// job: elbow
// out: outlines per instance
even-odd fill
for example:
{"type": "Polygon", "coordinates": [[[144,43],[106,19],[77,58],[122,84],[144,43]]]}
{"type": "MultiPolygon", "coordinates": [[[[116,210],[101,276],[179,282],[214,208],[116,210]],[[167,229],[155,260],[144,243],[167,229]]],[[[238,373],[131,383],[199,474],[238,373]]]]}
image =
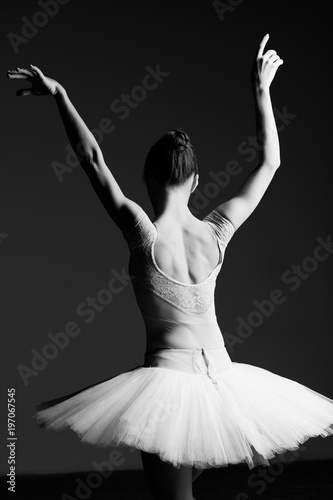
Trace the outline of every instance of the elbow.
{"type": "Polygon", "coordinates": [[[84,160],[86,163],[91,165],[99,163],[98,162],[98,154],[97,150],[93,149],[94,148],[90,148],[85,151],[84,160]]]}
{"type": "Polygon", "coordinates": [[[90,151],[86,151],[86,153],[82,159],[82,163],[84,163],[87,167],[96,169],[97,170],[103,162],[103,158],[98,150],[93,148],[88,150],[90,151]]]}
{"type": "Polygon", "coordinates": [[[99,164],[101,163],[103,158],[100,150],[96,148],[92,148],[91,152],[89,154],[90,161],[95,164],[99,164]]]}

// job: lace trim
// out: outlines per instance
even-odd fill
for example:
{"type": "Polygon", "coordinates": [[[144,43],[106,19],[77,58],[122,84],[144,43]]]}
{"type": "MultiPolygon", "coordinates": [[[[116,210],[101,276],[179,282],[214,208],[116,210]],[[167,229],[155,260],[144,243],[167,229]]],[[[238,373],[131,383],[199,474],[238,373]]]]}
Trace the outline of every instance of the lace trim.
{"type": "Polygon", "coordinates": [[[158,267],[153,254],[154,244],[156,240],[157,233],[157,229],[143,210],[143,213],[138,217],[132,230],[125,236],[131,251],[130,264],[131,270],[131,274],[135,274],[139,278],[143,285],[165,300],[184,312],[194,315],[200,315],[205,314],[210,307],[214,299],[214,292],[216,284],[216,277],[221,268],[223,260],[223,252],[220,247],[220,257],[219,262],[208,277],[202,282],[194,284],[190,284],[182,283],[168,276],[158,267]]]}
{"type": "Polygon", "coordinates": [[[155,258],[154,253],[154,249],[158,233],[157,227],[154,223],[155,233],[152,243],[151,248],[151,258],[157,272],[162,275],[169,280],[177,284],[191,287],[203,285],[211,276],[214,272],[217,267],[221,264],[223,260],[223,256],[222,251],[220,245],[218,245],[219,251],[219,259],[218,263],[205,280],[199,283],[189,284],[181,282],[167,275],[158,265],[155,258]]]}

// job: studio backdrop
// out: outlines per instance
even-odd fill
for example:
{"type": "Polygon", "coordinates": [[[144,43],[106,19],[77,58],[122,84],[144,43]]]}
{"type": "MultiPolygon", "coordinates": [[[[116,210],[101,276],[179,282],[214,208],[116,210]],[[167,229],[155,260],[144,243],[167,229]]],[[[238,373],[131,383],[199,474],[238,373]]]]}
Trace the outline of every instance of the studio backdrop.
{"type": "MultiPolygon", "coordinates": [[[[141,176],[149,147],[169,129],[184,127],[194,146],[199,165],[199,184],[190,201],[191,210],[199,219],[233,195],[259,161],[250,78],[251,63],[263,34],[271,34],[267,48],[276,49],[284,62],[272,84],[271,93],[281,146],[281,165],[257,209],[236,233],[228,247],[216,291],[216,312],[232,361],[256,365],[299,382],[333,399],[332,357],[332,220],[331,117],[332,113],[328,6],[276,0],[202,1],[151,1],[8,0],[1,2],[2,48],[1,92],[2,152],[0,191],[0,235],[2,450],[1,474],[8,472],[7,423],[7,391],[15,388],[16,473],[42,473],[92,470],[93,463],[108,460],[114,449],[102,449],[82,444],[73,432],[49,433],[39,428],[33,419],[37,403],[69,394],[143,364],[145,331],[128,275],[129,250],[121,233],[98,199],[72,151],[53,97],[16,97],[16,90],[28,84],[6,79],[5,70],[35,64],[48,76],[60,82],[101,146],[107,164],[126,195],[138,203],[153,219],[153,212],[141,176]]],[[[333,459],[333,441],[320,437],[305,444],[296,459],[333,459]]],[[[124,449],[118,454],[117,470],[142,468],[140,452],[124,449]]]]}

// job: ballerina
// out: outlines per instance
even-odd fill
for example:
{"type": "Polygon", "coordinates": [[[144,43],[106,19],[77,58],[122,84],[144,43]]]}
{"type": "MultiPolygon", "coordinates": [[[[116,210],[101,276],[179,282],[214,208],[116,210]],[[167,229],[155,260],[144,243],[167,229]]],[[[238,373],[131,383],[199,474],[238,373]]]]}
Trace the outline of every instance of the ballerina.
{"type": "Polygon", "coordinates": [[[264,51],[270,35],[264,35],[255,56],[252,77],[257,123],[257,135],[260,142],[258,166],[248,176],[234,197],[220,204],[202,220],[193,216],[188,206],[190,196],[197,187],[199,179],[198,166],[193,146],[187,133],[179,128],[169,131],[152,146],[146,158],[143,176],[155,215],[153,222],[139,205],[124,194],[105,162],[99,145],[79,115],[61,84],[47,76],[36,66],[7,71],[9,78],[31,82],[31,88],[17,91],[18,96],[51,95],[55,100],[71,144],[94,189],[108,213],[121,231],[130,251],[129,269],[135,296],[146,326],[146,349],[143,365],[59,399],[47,401],[37,406],[36,422],[46,430],[59,431],[70,427],[84,443],[103,447],[116,446],[134,447],[140,451],[145,474],[155,500],[193,500],[192,483],[205,469],[244,462],[251,468],[259,464],[267,465],[276,454],[296,449],[310,437],[331,435],[333,431],[333,400],[298,383],[261,368],[231,361],[215,313],[214,294],[216,279],[222,265],[227,245],[234,234],[258,205],[280,165],[279,141],[270,96],[270,85],[283,62],[275,50],[264,51]]]}

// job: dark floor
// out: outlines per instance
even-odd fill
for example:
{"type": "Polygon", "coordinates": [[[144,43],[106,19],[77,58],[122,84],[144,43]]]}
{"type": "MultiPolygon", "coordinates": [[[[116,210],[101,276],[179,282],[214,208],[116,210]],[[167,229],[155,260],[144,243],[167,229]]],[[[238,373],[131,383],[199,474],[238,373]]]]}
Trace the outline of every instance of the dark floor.
{"type": "MultiPolygon", "coordinates": [[[[293,463],[286,465],[277,465],[273,468],[261,467],[250,470],[243,464],[216,469],[208,469],[196,480],[193,486],[193,493],[197,500],[307,500],[333,500],[333,461],[318,461],[312,462],[307,461],[293,463]]],[[[143,471],[113,472],[108,478],[104,478],[95,471],[95,477],[85,473],[34,476],[18,476],[16,480],[16,493],[8,498],[30,500],[73,500],[77,499],[88,500],[153,500],[147,486],[143,471]],[[80,483],[82,489],[77,489],[80,483]]],[[[5,482],[3,477],[1,497],[4,498],[3,489],[5,482]]]]}

